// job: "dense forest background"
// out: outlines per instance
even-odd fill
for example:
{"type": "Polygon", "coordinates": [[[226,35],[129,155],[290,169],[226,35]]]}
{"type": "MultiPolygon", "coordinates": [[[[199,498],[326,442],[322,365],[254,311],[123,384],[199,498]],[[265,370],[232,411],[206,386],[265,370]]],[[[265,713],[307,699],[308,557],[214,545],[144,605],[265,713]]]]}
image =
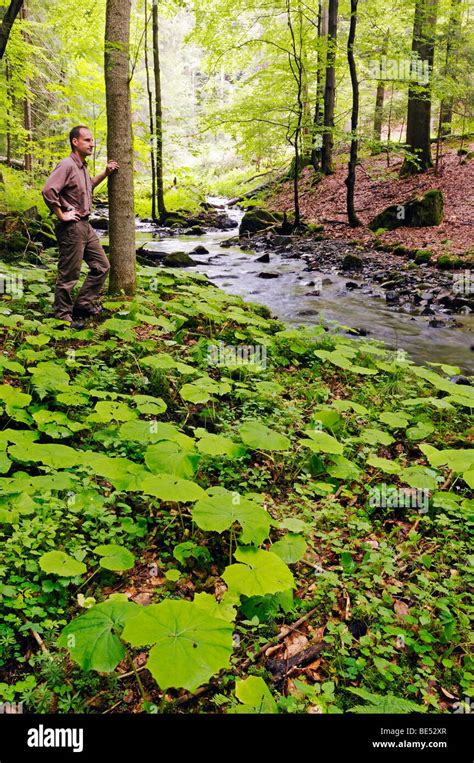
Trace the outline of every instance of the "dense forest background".
{"type": "MultiPolygon", "coordinates": [[[[404,173],[418,171],[442,161],[443,143],[436,138],[472,133],[474,117],[474,32],[472,3],[461,0],[403,0],[387,3],[379,0],[314,2],[295,0],[248,3],[243,1],[147,2],[132,3],[130,34],[130,76],[134,149],[136,211],[143,216],[152,214],[152,158],[169,207],[189,206],[202,193],[235,195],[299,164],[312,164],[317,172],[332,173],[335,161],[347,161],[351,142],[359,139],[358,156],[383,152],[389,166],[391,152],[405,148],[404,173]],[[352,51],[356,80],[352,79],[348,53],[352,51]],[[349,39],[352,18],[354,42],[349,39]]],[[[35,186],[35,178],[49,171],[67,150],[66,135],[71,125],[85,123],[93,130],[97,144],[91,169],[106,159],[106,123],[104,71],[105,0],[87,0],[78,7],[72,0],[27,0],[21,7],[1,63],[0,156],[10,168],[26,167],[29,177],[9,172],[6,205],[18,196],[18,183],[35,186]]],[[[31,201],[28,192],[21,194],[25,205],[31,201]]]]}

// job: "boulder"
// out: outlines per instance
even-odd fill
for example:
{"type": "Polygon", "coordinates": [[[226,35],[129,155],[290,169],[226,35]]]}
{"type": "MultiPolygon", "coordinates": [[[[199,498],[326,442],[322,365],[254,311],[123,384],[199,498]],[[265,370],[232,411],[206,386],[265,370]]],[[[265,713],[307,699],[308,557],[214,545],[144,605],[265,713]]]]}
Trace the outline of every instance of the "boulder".
{"type": "Polygon", "coordinates": [[[362,270],[363,266],[363,262],[362,258],[357,255],[348,253],[350,254],[346,254],[342,263],[342,268],[344,271],[353,270],[362,270]]]}
{"type": "Polygon", "coordinates": [[[279,273],[265,272],[265,271],[258,274],[258,277],[264,279],[271,279],[278,278],[280,274],[279,273]]]}
{"type": "Polygon", "coordinates": [[[177,251],[166,255],[163,261],[163,264],[168,267],[179,268],[196,266],[198,264],[185,252],[181,251],[177,251]]]}
{"type": "Polygon", "coordinates": [[[432,189],[420,197],[416,197],[390,206],[377,215],[369,224],[369,228],[373,231],[380,229],[393,230],[399,227],[427,227],[440,225],[443,219],[444,207],[444,196],[441,190],[437,189],[432,189]]]}
{"type": "Polygon", "coordinates": [[[209,252],[209,250],[205,247],[202,245],[197,245],[192,251],[191,249],[191,254],[208,254],[209,252]]]}
{"type": "Polygon", "coordinates": [[[269,263],[270,261],[270,255],[267,253],[266,253],[255,259],[258,262],[265,263],[269,263]]]}
{"type": "Polygon", "coordinates": [[[97,230],[103,230],[107,231],[109,228],[109,219],[103,215],[98,217],[93,217],[90,219],[90,223],[93,228],[97,230]]]}
{"type": "Polygon", "coordinates": [[[242,236],[248,234],[252,235],[252,234],[269,229],[269,228],[279,226],[283,221],[283,216],[279,213],[273,213],[261,208],[253,208],[245,212],[239,227],[239,235],[242,236]]]}

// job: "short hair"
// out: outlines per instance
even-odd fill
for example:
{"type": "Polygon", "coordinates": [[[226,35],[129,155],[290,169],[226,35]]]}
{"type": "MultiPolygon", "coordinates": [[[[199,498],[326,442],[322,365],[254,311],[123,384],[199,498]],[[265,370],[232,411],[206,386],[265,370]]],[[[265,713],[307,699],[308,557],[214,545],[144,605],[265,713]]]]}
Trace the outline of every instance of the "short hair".
{"type": "Polygon", "coordinates": [[[73,138],[80,138],[80,130],[83,129],[89,130],[90,128],[84,125],[77,125],[72,128],[69,134],[69,139],[70,145],[72,149],[74,148],[73,143],[73,138]]]}

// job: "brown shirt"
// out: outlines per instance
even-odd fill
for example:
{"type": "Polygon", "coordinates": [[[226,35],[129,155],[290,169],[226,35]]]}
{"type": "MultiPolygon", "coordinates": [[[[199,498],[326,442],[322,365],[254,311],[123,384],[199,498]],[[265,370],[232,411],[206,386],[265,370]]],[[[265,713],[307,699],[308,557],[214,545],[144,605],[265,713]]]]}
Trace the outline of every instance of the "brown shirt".
{"type": "Polygon", "coordinates": [[[57,165],[49,177],[42,191],[43,197],[48,207],[52,210],[54,206],[58,206],[65,211],[75,208],[82,217],[90,214],[92,207],[92,182],[85,162],[81,161],[80,157],[72,151],[71,154],[57,165]]]}

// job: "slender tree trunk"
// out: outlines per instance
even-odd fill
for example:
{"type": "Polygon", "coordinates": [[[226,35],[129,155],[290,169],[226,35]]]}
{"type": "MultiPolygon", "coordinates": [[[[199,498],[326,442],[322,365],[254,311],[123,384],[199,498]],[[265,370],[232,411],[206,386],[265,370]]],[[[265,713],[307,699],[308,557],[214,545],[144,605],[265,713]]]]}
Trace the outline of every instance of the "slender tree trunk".
{"type": "Polygon", "coordinates": [[[338,0],[329,0],[328,17],[327,53],[326,66],[326,76],[324,98],[324,129],[322,151],[322,170],[324,174],[333,174],[333,156],[332,156],[334,141],[334,115],[336,91],[335,82],[335,69],[337,38],[338,10],[338,0]]]}
{"type": "Polygon", "coordinates": [[[131,0],[107,0],[106,13],[105,46],[105,76],[107,119],[107,145],[108,157],[119,162],[120,168],[109,176],[108,183],[110,230],[109,237],[111,266],[108,292],[132,295],[136,287],[135,223],[133,187],[133,146],[131,121],[129,57],[131,0]]]}
{"type": "Polygon", "coordinates": [[[149,118],[150,144],[150,154],[151,176],[152,187],[151,204],[151,214],[154,221],[157,219],[156,210],[156,172],[155,161],[154,138],[153,100],[150,79],[150,75],[148,53],[148,26],[149,22],[148,13],[148,5],[147,0],[145,0],[145,44],[144,48],[145,58],[146,80],[146,84],[148,100],[149,118]]]}
{"type": "Polygon", "coordinates": [[[292,52],[289,56],[290,69],[295,80],[297,88],[297,123],[293,135],[294,155],[295,167],[293,175],[293,187],[295,222],[295,229],[300,226],[301,218],[299,200],[299,180],[300,158],[300,146],[302,122],[304,113],[303,90],[304,66],[302,52],[302,12],[300,6],[298,9],[298,40],[295,34],[292,20],[290,0],[286,0],[287,22],[290,31],[292,47],[292,52]]]}
{"type": "MultiPolygon", "coordinates": [[[[373,155],[380,153],[380,146],[382,133],[383,117],[383,111],[385,95],[385,81],[379,81],[377,86],[375,107],[373,129],[373,139],[376,143],[372,152],[373,155]]],[[[388,50],[389,37],[390,33],[388,29],[387,29],[382,46],[381,55],[386,57],[388,50]]]]}
{"type": "Polygon", "coordinates": [[[159,219],[164,222],[167,214],[164,199],[163,172],[163,145],[162,112],[161,78],[159,45],[159,30],[158,7],[158,0],[152,0],[153,51],[155,86],[155,154],[156,176],[156,186],[157,202],[159,219]]]}
{"type": "Polygon", "coordinates": [[[431,88],[430,83],[434,57],[437,0],[416,0],[412,47],[415,61],[422,67],[428,82],[419,77],[417,82],[409,86],[408,101],[406,142],[408,150],[416,156],[416,160],[409,156],[405,158],[400,173],[402,177],[422,172],[431,167],[432,163],[430,139],[431,117],[431,88]]]}
{"type": "MultiPolygon", "coordinates": [[[[23,124],[26,135],[26,144],[24,156],[24,165],[25,171],[31,173],[33,168],[33,159],[31,147],[32,145],[33,131],[32,118],[31,99],[29,89],[29,78],[26,78],[25,85],[25,96],[23,102],[23,124]]],[[[22,7],[20,13],[21,18],[23,21],[28,19],[27,6],[26,1],[22,7]]],[[[23,29],[23,38],[28,42],[28,36],[23,29]]]]}
{"type": "Polygon", "coordinates": [[[318,7],[318,26],[317,30],[318,40],[318,60],[316,76],[316,93],[312,137],[312,145],[311,162],[316,172],[320,170],[324,110],[323,109],[324,94],[323,79],[323,71],[325,67],[325,49],[327,34],[328,19],[327,12],[327,4],[326,0],[319,0],[318,7]]]}
{"type": "Polygon", "coordinates": [[[354,197],[356,178],[356,169],[358,153],[358,140],[357,136],[358,124],[359,102],[359,88],[354,53],[354,47],[357,24],[357,14],[358,0],[351,0],[351,11],[350,26],[347,45],[347,54],[351,80],[353,98],[352,103],[351,126],[351,139],[350,158],[348,166],[348,174],[346,179],[347,193],[347,210],[349,223],[351,227],[359,227],[361,223],[355,211],[354,201],[354,197]]]}
{"type": "Polygon", "coordinates": [[[11,96],[10,92],[11,88],[11,80],[10,65],[7,55],[5,58],[6,97],[6,162],[7,166],[11,166],[12,152],[12,144],[10,127],[11,113],[11,96]]]}
{"type": "Polygon", "coordinates": [[[11,1],[3,17],[0,27],[0,61],[4,54],[8,40],[13,24],[21,9],[24,0],[11,0],[11,1]]]}
{"type": "MultiPolygon", "coordinates": [[[[462,7],[461,0],[452,0],[451,5],[451,10],[448,27],[446,45],[446,53],[444,69],[444,77],[448,78],[453,49],[456,45],[459,36],[460,24],[461,20],[460,13],[462,7]]],[[[440,128],[439,133],[441,137],[445,137],[451,133],[451,127],[453,111],[453,97],[450,95],[442,99],[440,106],[440,128]]]]}

